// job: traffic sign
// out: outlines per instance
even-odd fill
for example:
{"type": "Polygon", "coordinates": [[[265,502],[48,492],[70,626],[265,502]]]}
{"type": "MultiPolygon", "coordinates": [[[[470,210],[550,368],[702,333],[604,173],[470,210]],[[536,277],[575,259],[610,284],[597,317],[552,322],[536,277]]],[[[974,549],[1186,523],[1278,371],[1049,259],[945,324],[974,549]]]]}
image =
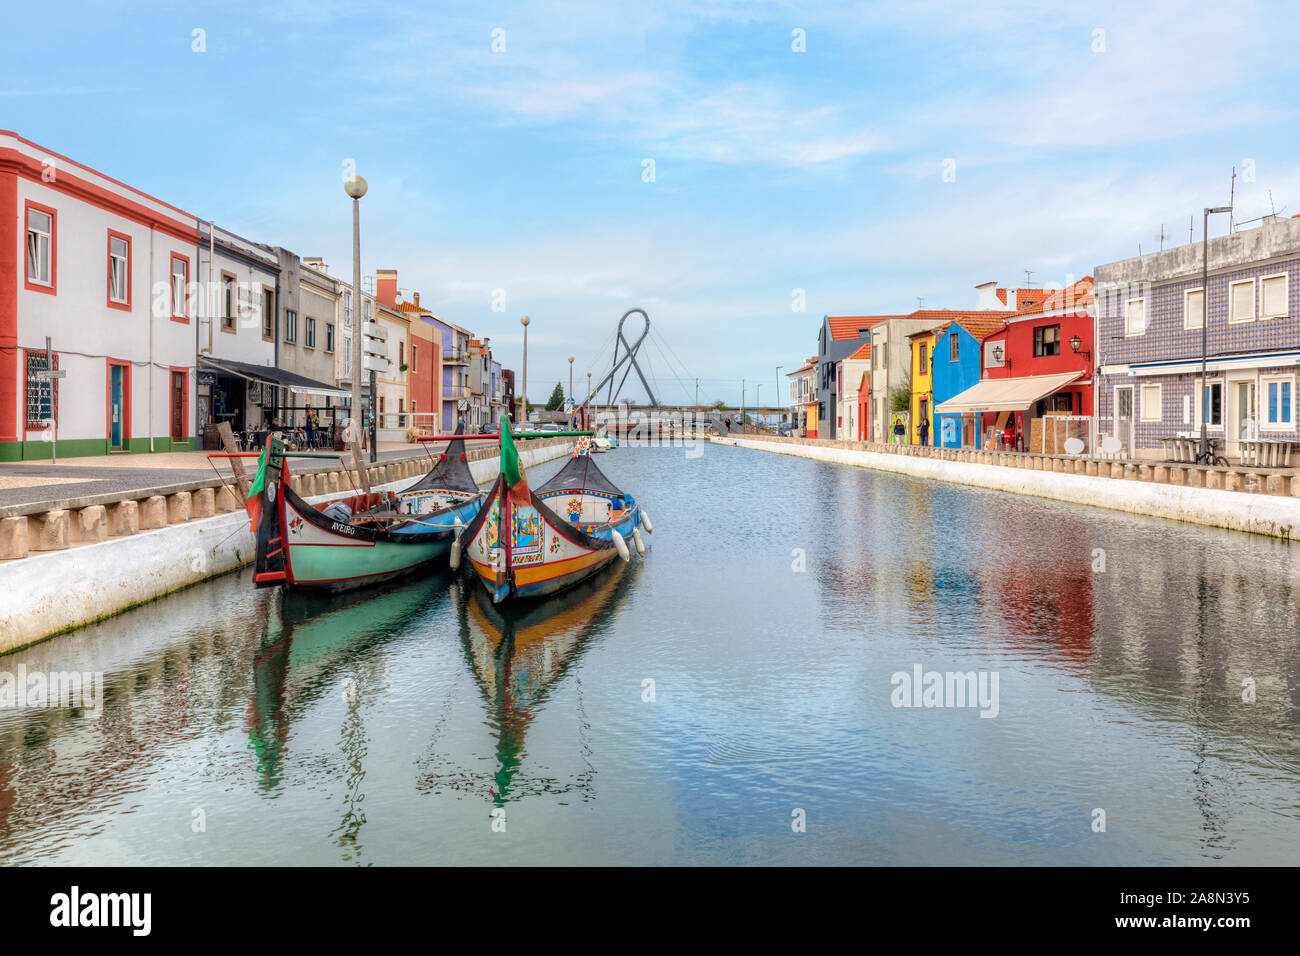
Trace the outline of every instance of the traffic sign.
{"type": "Polygon", "coordinates": [[[58,378],[66,377],[67,373],[66,369],[48,369],[46,370],[40,370],[35,373],[37,378],[46,380],[58,378]]]}

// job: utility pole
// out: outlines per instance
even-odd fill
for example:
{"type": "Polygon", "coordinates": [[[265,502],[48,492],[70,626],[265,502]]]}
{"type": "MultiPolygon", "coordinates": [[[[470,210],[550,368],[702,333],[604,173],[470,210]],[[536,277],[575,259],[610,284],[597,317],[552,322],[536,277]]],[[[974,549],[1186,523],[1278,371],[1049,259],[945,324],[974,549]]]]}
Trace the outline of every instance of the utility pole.
{"type": "Polygon", "coordinates": [[[781,393],[780,384],[780,372],[784,365],[776,365],[775,370],[776,401],[779,406],[781,393]]]}
{"type": "Polygon", "coordinates": [[[695,380],[695,404],[698,408],[699,403],[699,399],[698,397],[700,380],[697,377],[695,380]]]}

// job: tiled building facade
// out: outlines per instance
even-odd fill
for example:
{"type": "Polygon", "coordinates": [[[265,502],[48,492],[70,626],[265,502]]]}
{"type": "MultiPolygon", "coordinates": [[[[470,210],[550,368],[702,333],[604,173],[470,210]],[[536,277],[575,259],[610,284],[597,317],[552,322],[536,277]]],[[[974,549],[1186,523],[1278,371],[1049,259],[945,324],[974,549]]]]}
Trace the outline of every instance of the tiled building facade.
{"type": "MultiPolygon", "coordinates": [[[[1300,220],[1281,220],[1210,241],[1206,395],[1208,435],[1223,441],[1228,458],[1241,454],[1241,440],[1256,438],[1298,440],[1296,383],[1300,362],[1300,220]]],[[[1117,437],[1133,458],[1163,457],[1162,438],[1200,433],[1202,328],[1202,246],[1198,243],[1097,268],[1098,330],[1102,372],[1097,398],[1100,433],[1117,437]]]]}

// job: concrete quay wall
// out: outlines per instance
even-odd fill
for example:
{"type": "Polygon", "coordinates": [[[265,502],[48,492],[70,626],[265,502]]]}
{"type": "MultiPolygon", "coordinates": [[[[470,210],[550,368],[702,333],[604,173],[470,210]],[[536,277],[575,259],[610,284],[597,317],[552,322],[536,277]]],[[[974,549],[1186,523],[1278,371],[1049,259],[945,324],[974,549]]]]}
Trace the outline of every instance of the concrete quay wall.
{"type": "MultiPolygon", "coordinates": [[[[0,561],[0,653],[8,652],[62,632],[85,625],[251,563],[255,547],[247,512],[224,487],[224,500],[211,489],[185,490],[68,510],[0,519],[7,522],[21,522],[24,534],[31,528],[38,547],[28,546],[20,559],[0,561]]],[[[370,479],[375,490],[401,490],[426,473],[428,459],[416,458],[370,466],[370,479]]],[[[336,471],[293,476],[294,490],[314,503],[351,492],[348,481],[336,471]]],[[[520,460],[526,468],[569,454],[573,440],[547,439],[521,443],[520,460]]],[[[469,449],[471,474],[481,484],[494,479],[499,471],[499,455],[495,447],[469,449]]]]}
{"type": "Polygon", "coordinates": [[[1199,466],[1087,459],[1013,453],[882,445],[860,442],[748,437],[712,438],[712,442],[1026,495],[1290,539],[1300,536],[1300,476],[1239,469],[1212,469],[1199,466]]]}

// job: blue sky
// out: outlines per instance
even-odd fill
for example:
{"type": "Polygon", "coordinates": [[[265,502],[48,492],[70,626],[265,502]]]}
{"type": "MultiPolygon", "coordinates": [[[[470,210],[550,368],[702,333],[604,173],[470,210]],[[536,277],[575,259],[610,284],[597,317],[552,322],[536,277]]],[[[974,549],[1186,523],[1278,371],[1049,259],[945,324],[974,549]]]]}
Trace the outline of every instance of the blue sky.
{"type": "Polygon", "coordinates": [[[664,401],[690,400],[698,376],[702,398],[739,401],[742,378],[761,383],[764,403],[772,401],[777,364],[789,371],[813,351],[822,314],[892,312],[973,305],[977,282],[1063,284],[1105,262],[1157,248],[1162,223],[1173,245],[1187,242],[1189,214],[1226,201],[1232,167],[1239,167],[1236,220],[1300,212],[1293,18],[1284,5],[1068,2],[828,4],[706,2],[430,4],[288,0],[276,4],[115,2],[112,10],[53,1],[10,8],[1,44],[0,125],[248,237],[325,258],[335,275],[350,277],[350,215],[340,173],[350,158],[371,186],[363,205],[363,269],[398,268],[400,287],[455,322],[489,336],[505,365],[519,367],[520,315],[530,313],[529,366],[533,397],[567,374],[570,353],[579,379],[604,370],[615,320],[629,307],[645,307],[656,327],[650,357],[664,401]],[[505,290],[505,313],[492,311],[493,289],[505,290]],[[806,312],[792,311],[794,289],[805,290],[806,312]],[[803,30],[807,52],[794,52],[792,31],[803,30]],[[655,160],[655,182],[643,181],[643,160],[655,160]],[[192,51],[194,29],[204,30],[205,52],[192,51]],[[493,30],[504,30],[505,51],[493,52],[493,30]]]}

